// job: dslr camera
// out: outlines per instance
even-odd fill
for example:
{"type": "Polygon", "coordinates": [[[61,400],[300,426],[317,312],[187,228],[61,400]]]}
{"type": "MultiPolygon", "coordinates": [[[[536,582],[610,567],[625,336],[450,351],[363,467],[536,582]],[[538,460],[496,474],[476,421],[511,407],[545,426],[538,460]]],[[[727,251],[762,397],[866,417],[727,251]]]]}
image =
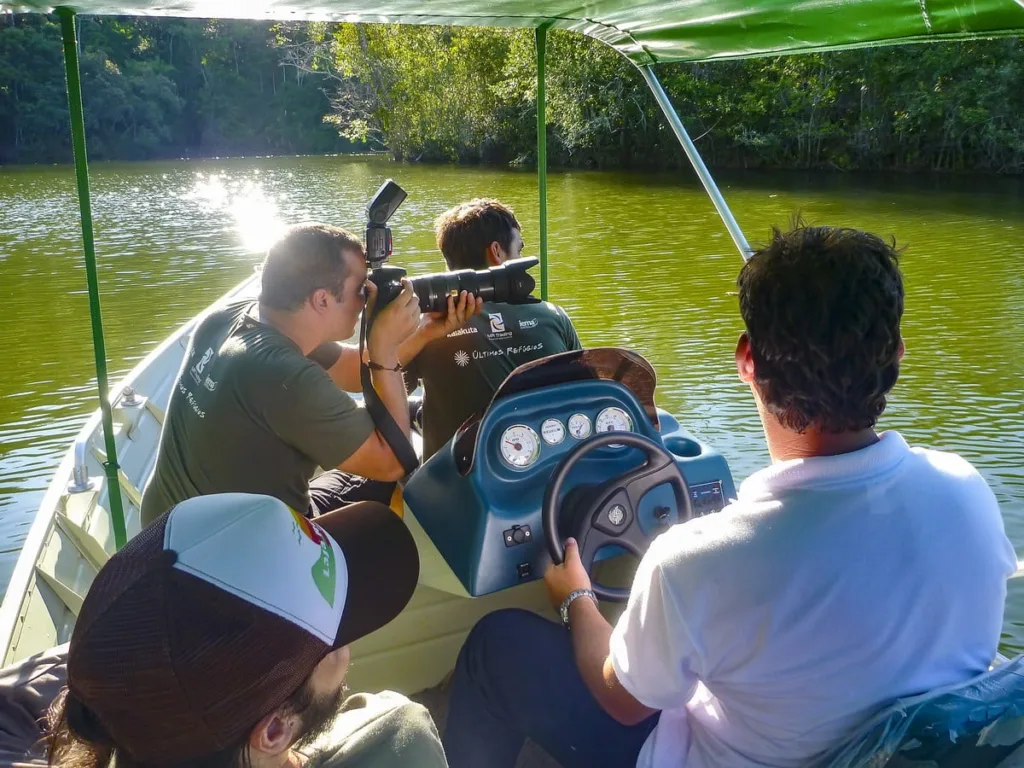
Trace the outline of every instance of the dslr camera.
{"type": "MultiPolygon", "coordinates": [[[[446,312],[448,296],[458,296],[462,289],[486,301],[515,304],[535,303],[539,301],[531,296],[536,284],[528,270],[539,263],[538,259],[530,257],[511,260],[501,265],[483,270],[461,270],[423,275],[411,279],[412,287],[418,298],[421,312],[446,312]]],[[[366,259],[370,273],[368,278],[378,287],[375,313],[394,300],[402,291],[401,280],[407,273],[405,269],[387,264],[392,252],[392,233],[387,223],[408,195],[395,181],[387,179],[367,204],[366,259]]]]}

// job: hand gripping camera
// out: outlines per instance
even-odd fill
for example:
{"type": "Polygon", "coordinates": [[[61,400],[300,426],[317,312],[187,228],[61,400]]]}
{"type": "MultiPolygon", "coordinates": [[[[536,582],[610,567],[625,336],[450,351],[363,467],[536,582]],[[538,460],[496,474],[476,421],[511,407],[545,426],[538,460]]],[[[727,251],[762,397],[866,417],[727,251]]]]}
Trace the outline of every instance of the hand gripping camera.
{"type": "MultiPolygon", "coordinates": [[[[462,289],[486,301],[515,304],[537,303],[531,294],[537,284],[528,270],[540,263],[533,257],[510,260],[501,265],[483,270],[461,270],[423,275],[410,279],[422,312],[446,312],[448,296],[458,296],[462,289]]],[[[367,204],[366,259],[370,273],[369,278],[378,289],[376,308],[378,312],[401,293],[401,279],[407,275],[405,268],[386,265],[392,253],[392,232],[386,224],[408,195],[397,183],[388,178],[367,204]]]]}

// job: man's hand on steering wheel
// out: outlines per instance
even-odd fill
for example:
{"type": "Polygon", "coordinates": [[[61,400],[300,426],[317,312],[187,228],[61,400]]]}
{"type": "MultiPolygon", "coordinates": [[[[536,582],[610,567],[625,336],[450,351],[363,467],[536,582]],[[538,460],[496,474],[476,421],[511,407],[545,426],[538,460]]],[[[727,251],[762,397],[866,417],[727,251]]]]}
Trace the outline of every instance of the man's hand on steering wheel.
{"type": "Polygon", "coordinates": [[[563,563],[559,565],[551,564],[545,573],[544,579],[550,602],[557,611],[564,601],[573,591],[591,589],[591,580],[582,562],[577,543],[572,537],[565,541],[565,551],[563,563]]]}
{"type": "MultiPolygon", "coordinates": [[[[600,549],[617,545],[641,559],[653,540],[662,530],[663,524],[643,526],[639,521],[642,500],[649,491],[660,486],[670,486],[675,496],[676,514],[669,508],[660,516],[655,512],[658,521],[669,524],[693,518],[692,502],[686,481],[673,455],[658,441],[638,433],[626,432],[606,432],[589,437],[567,452],[555,467],[548,481],[542,506],[542,519],[549,553],[553,562],[562,562],[566,556],[561,543],[562,529],[568,527],[581,543],[579,548],[573,545],[573,553],[583,571],[590,571],[600,549]],[[560,505],[567,478],[574,467],[589,453],[613,445],[623,445],[642,450],[646,456],[644,464],[605,481],[585,504],[574,511],[572,520],[561,520],[560,505]]],[[[592,584],[589,578],[586,583],[601,600],[625,602],[631,593],[628,588],[592,584]]]]}
{"type": "Polygon", "coordinates": [[[424,313],[421,320],[419,331],[427,342],[439,339],[465,325],[472,317],[481,313],[483,306],[483,299],[463,290],[459,296],[457,303],[452,295],[447,297],[447,311],[443,313],[424,313]]]}

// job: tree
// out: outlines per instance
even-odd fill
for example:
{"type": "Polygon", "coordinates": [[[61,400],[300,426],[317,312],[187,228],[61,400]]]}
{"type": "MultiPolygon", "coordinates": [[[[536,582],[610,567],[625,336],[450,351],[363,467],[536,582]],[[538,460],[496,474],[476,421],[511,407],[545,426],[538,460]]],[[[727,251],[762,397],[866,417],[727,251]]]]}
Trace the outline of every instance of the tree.
{"type": "MultiPolygon", "coordinates": [[[[122,159],[239,154],[322,153],[369,147],[404,160],[525,164],[535,162],[537,96],[533,30],[185,19],[87,17],[80,19],[82,79],[91,156],[122,159]]],[[[1024,172],[1024,52],[1017,38],[871,49],[754,60],[661,66],[659,76],[708,163],[717,166],[1024,172]]],[[[549,33],[547,99],[549,161],[555,165],[591,167],[682,166],[686,161],[637,70],[602,42],[556,29],[549,33]]],[[[66,162],[71,158],[59,28],[52,17],[0,15],[0,162],[66,162]]]]}

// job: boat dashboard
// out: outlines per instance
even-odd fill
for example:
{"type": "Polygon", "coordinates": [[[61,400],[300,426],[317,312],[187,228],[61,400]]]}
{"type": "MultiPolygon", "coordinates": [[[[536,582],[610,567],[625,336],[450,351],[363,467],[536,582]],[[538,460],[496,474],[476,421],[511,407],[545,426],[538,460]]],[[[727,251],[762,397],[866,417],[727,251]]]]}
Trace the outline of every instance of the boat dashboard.
{"type": "MultiPolygon", "coordinates": [[[[470,596],[481,596],[539,578],[550,561],[542,516],[543,499],[553,471],[570,452],[594,436],[609,432],[628,432],[647,438],[666,450],[686,479],[693,516],[719,511],[736,492],[727,462],[720,454],[682,428],[675,417],[654,405],[655,373],[647,361],[634,352],[610,347],[555,355],[521,367],[510,375],[485,411],[468,419],[453,438],[415,472],[403,490],[406,505],[470,596]]],[[[636,448],[613,444],[586,453],[575,464],[558,505],[565,513],[563,536],[571,535],[566,526],[573,501],[644,464],[644,453],[636,448]]],[[[673,489],[667,484],[649,489],[636,507],[637,525],[648,535],[681,519],[673,489]]],[[[616,547],[609,547],[597,559],[615,554],[616,547]]]]}

